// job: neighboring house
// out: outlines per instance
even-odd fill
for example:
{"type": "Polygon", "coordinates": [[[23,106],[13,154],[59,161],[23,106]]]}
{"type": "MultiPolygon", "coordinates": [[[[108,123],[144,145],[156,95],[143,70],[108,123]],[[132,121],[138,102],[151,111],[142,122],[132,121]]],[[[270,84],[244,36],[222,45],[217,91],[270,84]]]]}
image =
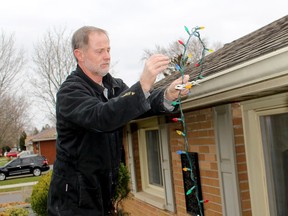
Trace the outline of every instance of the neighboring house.
{"type": "Polygon", "coordinates": [[[56,128],[52,128],[46,129],[37,134],[33,136],[29,136],[26,140],[26,150],[32,151],[36,154],[42,155],[46,157],[48,159],[49,165],[53,164],[56,158],[56,136],[57,136],[56,132],[56,128]]]}
{"type": "MultiPolygon", "coordinates": [[[[262,28],[228,44],[217,51],[205,57],[203,68],[203,78],[201,85],[193,87],[189,96],[182,103],[186,121],[189,146],[189,151],[198,153],[202,197],[210,202],[204,204],[204,216],[218,216],[222,215],[233,216],[263,216],[288,215],[288,92],[288,15],[262,28]]],[[[176,115],[167,116],[157,116],[133,121],[128,123],[124,143],[126,154],[126,159],[131,175],[131,183],[132,195],[123,204],[124,210],[134,216],[151,215],[175,215],[179,216],[190,215],[187,211],[186,199],[194,195],[185,195],[184,187],[181,156],[177,154],[177,150],[185,150],[183,137],[174,132],[181,127],[181,123],[174,123],[170,120],[176,115]]],[[[167,85],[173,80],[181,75],[176,73],[155,84],[155,88],[160,88],[167,85]]],[[[192,78],[197,76],[201,68],[192,67],[186,71],[192,78]]]]}
{"type": "Polygon", "coordinates": [[[34,151],[33,148],[33,144],[32,140],[33,136],[36,136],[34,135],[28,135],[25,140],[25,144],[26,150],[27,151],[31,152],[34,151]]]}

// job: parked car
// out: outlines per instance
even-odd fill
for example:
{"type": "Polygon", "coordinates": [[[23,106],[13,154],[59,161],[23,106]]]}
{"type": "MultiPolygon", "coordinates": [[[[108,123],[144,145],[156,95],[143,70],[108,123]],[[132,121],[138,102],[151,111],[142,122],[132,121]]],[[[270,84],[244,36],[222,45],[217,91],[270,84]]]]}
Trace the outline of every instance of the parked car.
{"type": "Polygon", "coordinates": [[[17,158],[12,160],[0,168],[0,180],[4,180],[7,178],[6,177],[22,175],[28,174],[32,174],[35,176],[40,176],[44,171],[48,171],[50,168],[48,164],[47,158],[45,156],[35,155],[30,155],[28,156],[19,157],[17,158]]]}
{"type": "Polygon", "coordinates": [[[9,151],[11,152],[7,152],[6,157],[12,158],[13,157],[17,157],[17,156],[19,152],[17,151],[9,151]]]}
{"type": "Polygon", "coordinates": [[[16,155],[18,156],[16,157],[24,157],[29,155],[33,155],[35,153],[33,151],[29,151],[25,150],[26,151],[22,151],[16,155]]]}

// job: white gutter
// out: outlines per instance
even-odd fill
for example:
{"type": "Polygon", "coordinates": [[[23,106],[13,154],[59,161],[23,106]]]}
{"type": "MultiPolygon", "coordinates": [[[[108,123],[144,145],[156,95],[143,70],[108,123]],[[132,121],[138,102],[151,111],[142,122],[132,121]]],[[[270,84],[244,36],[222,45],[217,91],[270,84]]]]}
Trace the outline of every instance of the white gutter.
{"type": "Polygon", "coordinates": [[[200,86],[192,87],[191,94],[187,99],[183,100],[183,109],[211,105],[223,101],[247,95],[251,95],[259,93],[259,92],[271,90],[285,86],[288,86],[288,47],[286,47],[246,62],[210,76],[201,80],[200,86]]]}

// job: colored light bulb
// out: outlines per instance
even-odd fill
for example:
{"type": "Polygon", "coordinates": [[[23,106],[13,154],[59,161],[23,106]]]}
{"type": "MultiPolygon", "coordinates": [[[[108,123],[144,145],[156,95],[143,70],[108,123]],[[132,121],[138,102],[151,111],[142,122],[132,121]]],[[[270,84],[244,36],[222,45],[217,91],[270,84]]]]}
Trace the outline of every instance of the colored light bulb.
{"type": "Polygon", "coordinates": [[[187,152],[180,150],[176,151],[176,153],[180,155],[182,154],[185,154],[187,152]]]}
{"type": "Polygon", "coordinates": [[[183,120],[180,118],[172,118],[172,121],[177,122],[179,122],[183,120]]]}
{"type": "Polygon", "coordinates": [[[186,171],[191,171],[191,169],[186,167],[185,168],[184,166],[183,171],[188,172],[186,171]]]}
{"type": "Polygon", "coordinates": [[[195,63],[195,67],[199,67],[201,65],[199,63],[195,63]]]}
{"type": "Polygon", "coordinates": [[[172,104],[174,106],[178,105],[182,102],[178,101],[173,101],[172,104]]]}
{"type": "Polygon", "coordinates": [[[186,136],[185,133],[181,132],[183,131],[177,130],[176,129],[176,133],[179,135],[181,135],[185,137],[186,136]]]}
{"type": "Polygon", "coordinates": [[[191,89],[192,87],[192,83],[190,83],[186,85],[185,88],[187,89],[191,89]]]}
{"type": "Polygon", "coordinates": [[[189,189],[186,193],[186,195],[187,195],[191,194],[195,187],[194,185],[193,187],[189,189]]]}
{"type": "Polygon", "coordinates": [[[189,31],[188,27],[184,26],[186,32],[190,35],[190,31],[189,31]]]}
{"type": "Polygon", "coordinates": [[[178,40],[179,44],[183,45],[184,46],[185,46],[184,42],[180,40],[178,40]]]}
{"type": "Polygon", "coordinates": [[[200,203],[208,203],[210,201],[206,199],[207,200],[201,200],[200,203]]]}
{"type": "Polygon", "coordinates": [[[175,64],[176,70],[179,71],[181,72],[179,73],[183,73],[183,71],[181,67],[177,64],[175,64]]]}
{"type": "Polygon", "coordinates": [[[188,58],[192,58],[192,54],[190,53],[186,56],[188,56],[188,58]]]}

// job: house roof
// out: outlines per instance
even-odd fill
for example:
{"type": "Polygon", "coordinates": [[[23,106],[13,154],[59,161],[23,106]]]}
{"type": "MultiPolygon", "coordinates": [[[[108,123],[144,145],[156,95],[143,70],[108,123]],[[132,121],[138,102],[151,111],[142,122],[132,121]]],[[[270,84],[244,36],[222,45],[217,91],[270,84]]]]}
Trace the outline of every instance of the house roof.
{"type": "MultiPolygon", "coordinates": [[[[255,31],[232,42],[224,45],[224,47],[206,56],[202,65],[203,68],[202,75],[205,78],[224,70],[261,56],[272,52],[288,46],[288,15],[287,15],[255,31]]],[[[181,75],[178,72],[175,73],[156,83],[155,82],[154,88],[166,86],[181,75]]],[[[193,80],[199,75],[202,66],[198,67],[192,66],[186,68],[185,73],[190,75],[190,79],[193,80]]]]}
{"type": "Polygon", "coordinates": [[[55,127],[51,127],[53,128],[46,129],[35,135],[31,137],[29,137],[29,141],[27,138],[26,141],[27,141],[30,142],[28,141],[35,142],[51,140],[56,140],[57,135],[56,130],[56,128],[55,127]]]}

